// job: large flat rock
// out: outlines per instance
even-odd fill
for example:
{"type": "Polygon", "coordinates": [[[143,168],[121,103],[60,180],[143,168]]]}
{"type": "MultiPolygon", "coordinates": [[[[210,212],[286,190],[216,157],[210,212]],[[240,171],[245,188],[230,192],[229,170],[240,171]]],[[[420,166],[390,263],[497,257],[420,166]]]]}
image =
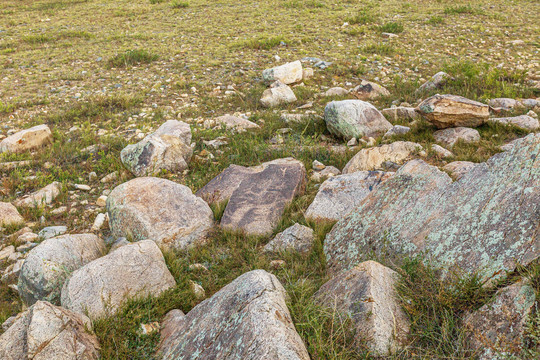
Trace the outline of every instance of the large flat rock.
{"type": "Polygon", "coordinates": [[[4,152],[13,153],[18,153],[36,149],[45,145],[52,141],[52,135],[51,131],[47,125],[40,125],[20,131],[4,139],[0,143],[0,153],[4,152]]]}
{"type": "Polygon", "coordinates": [[[489,114],[489,106],[485,104],[468,99],[460,96],[452,95],[439,95],[437,94],[425,100],[419,104],[417,110],[431,123],[440,129],[452,127],[476,127],[482,125],[488,120],[489,114]]]}
{"type": "Polygon", "coordinates": [[[452,183],[448,176],[434,167],[417,160],[408,163],[397,171],[395,176],[379,186],[367,196],[359,207],[349,215],[338,222],[327,236],[324,248],[331,271],[350,269],[363,260],[369,252],[413,255],[423,253],[437,264],[471,273],[479,270],[485,278],[500,276],[505,271],[512,271],[518,262],[525,265],[540,256],[540,242],[538,236],[540,213],[540,134],[531,134],[515,143],[513,149],[496,155],[484,163],[478,164],[460,179],[452,183]]]}
{"type": "Polygon", "coordinates": [[[226,286],[209,299],[205,300],[194,308],[184,317],[175,322],[176,328],[172,331],[168,329],[168,336],[162,339],[159,352],[163,360],[198,359],[210,359],[231,360],[235,359],[252,360],[308,360],[309,356],[305,347],[295,328],[285,302],[286,292],[276,277],[263,270],[255,270],[242,275],[226,286]]]}
{"type": "Polygon", "coordinates": [[[403,141],[397,141],[390,144],[386,144],[376,147],[361,149],[346,165],[343,170],[344,175],[360,171],[373,171],[381,168],[384,162],[389,161],[398,164],[403,164],[405,161],[410,159],[414,154],[422,149],[421,145],[413,142],[403,141]]]}

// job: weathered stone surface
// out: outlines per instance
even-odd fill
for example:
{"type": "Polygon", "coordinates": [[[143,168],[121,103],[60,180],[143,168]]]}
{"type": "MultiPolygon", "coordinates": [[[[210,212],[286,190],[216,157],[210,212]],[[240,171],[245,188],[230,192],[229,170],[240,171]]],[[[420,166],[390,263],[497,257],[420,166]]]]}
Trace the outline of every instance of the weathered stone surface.
{"type": "Polygon", "coordinates": [[[26,304],[31,305],[41,299],[58,305],[60,301],[60,294],[62,286],[72,272],[80,268],[86,264],[106,254],[106,246],[103,240],[92,234],[75,234],[73,235],[65,235],[43,241],[29,252],[20,272],[18,283],[19,293],[26,304]]]}
{"type": "Polygon", "coordinates": [[[17,209],[10,203],[0,202],[0,227],[5,226],[9,226],[16,225],[20,224],[24,222],[24,218],[20,215],[17,209]]]}
{"type": "Polygon", "coordinates": [[[537,231],[540,211],[540,134],[532,134],[516,142],[513,149],[496,155],[484,163],[478,164],[460,179],[452,183],[450,177],[436,168],[417,160],[408,163],[400,169],[393,178],[380,185],[365,198],[361,205],[350,214],[338,222],[327,236],[325,243],[325,251],[329,267],[333,271],[351,268],[363,260],[365,255],[373,251],[412,255],[423,253],[437,265],[444,267],[450,266],[468,273],[479,271],[487,279],[501,275],[505,271],[513,270],[517,263],[526,265],[540,256],[540,242],[537,231]]]}
{"type": "Polygon", "coordinates": [[[215,119],[215,123],[218,125],[222,125],[229,129],[233,129],[238,131],[242,131],[252,129],[256,129],[260,128],[260,126],[244,118],[230,115],[224,115],[215,119]]]}
{"type": "Polygon", "coordinates": [[[13,324],[0,337],[0,358],[4,360],[21,360],[25,359],[40,360],[98,360],[100,347],[97,337],[86,330],[92,330],[92,325],[89,319],[82,314],[78,314],[43,301],[40,301],[19,315],[13,324]]]}
{"type": "Polygon", "coordinates": [[[236,190],[242,181],[248,178],[258,171],[254,168],[250,168],[232,164],[228,167],[224,171],[214,178],[196,193],[196,195],[202,198],[209,203],[221,203],[229,200],[235,189],[236,190]]]}
{"type": "Polygon", "coordinates": [[[485,104],[470,100],[460,96],[452,95],[435,95],[421,102],[417,109],[427,120],[440,129],[452,127],[476,127],[482,125],[488,120],[489,114],[489,106],[485,104]]]}
{"type": "Polygon", "coordinates": [[[272,68],[264,70],[262,75],[265,82],[272,83],[276,81],[280,81],[285,84],[290,84],[301,81],[303,77],[303,73],[302,66],[300,60],[288,63],[272,68]]]}
{"type": "Polygon", "coordinates": [[[19,207],[33,208],[51,204],[54,199],[60,194],[61,190],[61,184],[55,181],[41,189],[22,198],[15,201],[15,205],[19,207]]]}
{"type": "Polygon", "coordinates": [[[435,131],[433,135],[436,141],[448,147],[453,147],[457,141],[461,140],[468,143],[475,142],[480,140],[480,136],[479,132],[475,129],[464,127],[458,127],[454,128],[451,128],[435,131]]]}
{"type": "Polygon", "coordinates": [[[297,99],[294,93],[290,87],[280,82],[277,82],[272,85],[272,87],[264,91],[260,100],[260,103],[265,107],[275,107],[280,105],[285,104],[291,103],[297,101],[297,99]]]}
{"type": "Polygon", "coordinates": [[[91,320],[114,314],[120,306],[130,299],[149,296],[157,296],[166,290],[176,285],[175,280],[167,268],[162,253],[154,242],[150,240],[145,240],[123,246],[105,256],[91,262],[74,272],[70,278],[64,283],[61,294],[61,306],[76,312],[87,313],[91,320]]]}
{"type": "Polygon", "coordinates": [[[445,158],[454,156],[454,154],[450,151],[437,144],[432,144],[431,146],[431,150],[435,152],[438,156],[445,158]]]}
{"type": "Polygon", "coordinates": [[[473,169],[476,165],[477,164],[472,162],[466,161],[455,161],[449,163],[443,167],[443,170],[450,172],[453,177],[457,180],[464,176],[467,173],[473,169]]]}
{"type": "Polygon", "coordinates": [[[404,120],[413,121],[418,119],[421,117],[419,113],[414,108],[410,107],[403,107],[395,107],[383,109],[381,113],[390,119],[390,121],[404,120]]]}
{"type": "Polygon", "coordinates": [[[510,110],[517,106],[518,102],[514,99],[508,98],[494,98],[496,99],[491,99],[488,104],[493,108],[501,108],[505,110],[510,110]]]}
{"type": "Polygon", "coordinates": [[[364,340],[372,352],[377,355],[384,356],[394,352],[404,345],[409,331],[409,320],[401,308],[396,297],[395,289],[398,273],[374,261],[366,261],[345,272],[339,274],[323,285],[314,296],[320,302],[327,307],[346,314],[351,317],[356,330],[356,338],[360,346],[364,340]]]}
{"type": "Polygon", "coordinates": [[[317,171],[312,174],[311,179],[318,182],[323,180],[329,177],[330,177],[342,174],[340,170],[333,166],[327,166],[321,171],[317,171]]]}
{"type": "Polygon", "coordinates": [[[416,90],[416,94],[423,92],[429,91],[442,88],[447,82],[449,80],[453,78],[445,72],[438,72],[416,90]]]}
{"type": "Polygon", "coordinates": [[[338,221],[355,209],[372,190],[381,183],[392,177],[394,173],[388,173],[377,171],[358,171],[352,173],[332,177],[328,179],[321,185],[315,198],[305,213],[306,219],[338,221]]]}
{"type": "Polygon", "coordinates": [[[172,172],[185,170],[188,166],[192,153],[192,149],[190,145],[191,139],[191,133],[190,126],[183,122],[175,120],[169,120],[160,126],[157,131],[147,136],[138,143],[126,146],[121,152],[121,160],[125,167],[136,176],[144,176],[156,174],[162,170],[167,170],[172,172]]]}
{"type": "Polygon", "coordinates": [[[332,101],[326,105],[324,118],[328,129],[332,134],[342,137],[347,140],[352,138],[371,137],[383,134],[393,127],[386,119],[374,106],[367,102],[359,100],[344,100],[342,101],[332,101]]]}
{"type": "Polygon", "coordinates": [[[162,248],[185,248],[199,242],[204,242],[207,232],[213,227],[213,214],[209,206],[201,199],[195,196],[188,187],[165,179],[149,177],[144,177],[131,180],[116,187],[107,198],[107,208],[110,226],[113,236],[120,237],[126,237],[130,236],[135,240],[151,239],[162,248]]]}
{"type": "Polygon", "coordinates": [[[540,128],[539,120],[527,115],[521,115],[521,116],[501,118],[490,118],[489,121],[491,122],[505,124],[510,124],[526,130],[536,130],[540,128]]]}
{"type": "Polygon", "coordinates": [[[23,152],[41,147],[51,142],[52,140],[52,133],[47,125],[40,125],[27,129],[23,130],[5,138],[0,143],[0,152],[18,153],[23,152]]]}
{"type": "Polygon", "coordinates": [[[160,336],[161,340],[161,344],[165,344],[167,339],[171,339],[172,335],[175,333],[176,329],[182,326],[182,323],[185,319],[185,314],[181,310],[177,309],[173,309],[166,314],[161,324],[160,336]]]}
{"type": "Polygon", "coordinates": [[[262,235],[270,233],[280,220],[286,206],[298,195],[304,190],[306,181],[306,171],[304,165],[300,162],[291,158],[275,160],[264,165],[262,171],[258,171],[243,180],[233,192],[225,209],[221,222],[221,227],[237,231],[244,231],[248,234],[262,235]]]}
{"type": "Polygon", "coordinates": [[[391,93],[385,88],[378,84],[364,80],[362,80],[361,83],[352,90],[352,94],[356,97],[361,100],[370,100],[375,99],[381,96],[387,96],[391,93]]]}
{"type": "Polygon", "coordinates": [[[311,228],[295,223],[295,224],[279,233],[264,247],[264,251],[273,253],[283,251],[294,250],[304,254],[309,252],[313,245],[314,237],[314,233],[311,228]]]}
{"type": "Polygon", "coordinates": [[[42,229],[38,234],[39,238],[43,240],[49,239],[63,234],[67,232],[67,227],[65,226],[50,226],[42,229]]]}
{"type": "Polygon", "coordinates": [[[408,127],[407,126],[395,125],[389,130],[385,133],[383,137],[386,138],[396,135],[400,135],[408,133],[411,129],[408,127]]]}
{"type": "Polygon", "coordinates": [[[370,148],[362,149],[348,162],[343,170],[344,174],[352,173],[358,171],[369,171],[379,169],[381,169],[384,162],[389,161],[399,164],[401,164],[412,157],[415,152],[422,150],[421,145],[412,142],[399,141],[392,143],[370,148]]]}
{"type": "Polygon", "coordinates": [[[275,276],[262,270],[256,270],[244,274],[222,289],[211,298],[204,301],[191,310],[183,320],[178,321],[174,333],[163,339],[159,349],[162,360],[199,359],[215,359],[230,360],[234,359],[253,360],[308,360],[309,356],[303,343],[296,331],[285,302],[286,292],[275,276]]]}
{"type": "Polygon", "coordinates": [[[527,317],[533,312],[536,297],[534,289],[523,280],[498,291],[495,296],[494,301],[489,303],[472,313],[467,314],[464,319],[464,324],[468,332],[468,345],[478,355],[480,360],[504,359],[510,355],[520,353],[527,317]]]}
{"type": "Polygon", "coordinates": [[[323,95],[327,97],[340,96],[345,96],[349,94],[349,90],[346,89],[341,87],[333,87],[329,89],[323,94],[323,95]]]}

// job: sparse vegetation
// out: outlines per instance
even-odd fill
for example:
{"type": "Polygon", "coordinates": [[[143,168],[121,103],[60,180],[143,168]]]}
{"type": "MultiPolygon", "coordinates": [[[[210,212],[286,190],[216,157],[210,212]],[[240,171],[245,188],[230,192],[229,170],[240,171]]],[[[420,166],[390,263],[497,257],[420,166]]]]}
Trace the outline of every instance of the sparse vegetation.
{"type": "Polygon", "coordinates": [[[109,60],[109,65],[113,67],[124,67],[131,66],[139,64],[147,64],[157,60],[160,57],[156,54],[153,54],[143,49],[139,49],[137,50],[129,50],[123,53],[119,54],[113,58],[109,60]]]}
{"type": "Polygon", "coordinates": [[[389,22],[380,26],[379,29],[382,32],[397,34],[398,34],[404,31],[404,25],[398,22],[389,22]]]}

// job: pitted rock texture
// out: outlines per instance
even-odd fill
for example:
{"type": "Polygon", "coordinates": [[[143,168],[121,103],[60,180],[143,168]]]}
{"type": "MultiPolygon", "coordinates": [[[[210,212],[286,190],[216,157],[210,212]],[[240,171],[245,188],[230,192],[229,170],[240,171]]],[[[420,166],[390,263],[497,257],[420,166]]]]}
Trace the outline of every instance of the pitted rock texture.
{"type": "Polygon", "coordinates": [[[460,179],[452,183],[450,177],[434,167],[417,160],[408,163],[398,170],[395,176],[379,186],[366,197],[361,205],[349,215],[338,222],[327,236],[324,248],[330,270],[334,272],[351,268],[363,260],[369,252],[413,255],[423,253],[436,264],[445,267],[451,266],[467,273],[481,271],[482,277],[487,279],[500,276],[502,272],[513,270],[517,263],[526,265],[540,256],[540,244],[538,233],[540,206],[540,134],[532,134],[516,142],[513,149],[496,155],[484,163],[478,164],[460,179]]]}
{"type": "Polygon", "coordinates": [[[527,115],[521,115],[521,116],[501,118],[492,118],[488,120],[491,122],[505,124],[510,124],[525,130],[530,130],[534,131],[540,128],[539,120],[527,115]]]}
{"type": "Polygon", "coordinates": [[[383,134],[392,128],[392,124],[388,122],[384,116],[371,104],[367,102],[359,100],[344,100],[342,101],[332,101],[326,105],[324,117],[328,130],[333,134],[348,140],[352,138],[373,137],[383,134]]]}
{"type": "Polygon", "coordinates": [[[135,240],[151,239],[162,248],[185,248],[204,241],[208,232],[213,227],[213,214],[207,203],[200,198],[195,196],[188,187],[165,179],[150,177],[142,177],[131,180],[116,187],[107,198],[107,208],[112,235],[118,237],[131,237],[135,240]]]}
{"type": "Polygon", "coordinates": [[[25,359],[40,360],[96,360],[100,358],[99,351],[100,347],[97,337],[91,333],[92,325],[89,319],[85,316],[62,308],[43,301],[39,301],[26,311],[18,315],[15,321],[0,337],[0,358],[4,360],[21,360],[25,359]]]}
{"type": "Polygon", "coordinates": [[[23,265],[19,275],[18,286],[20,296],[27,305],[31,305],[40,300],[44,300],[59,306],[62,286],[72,272],[80,268],[86,264],[106,254],[106,243],[94,234],[75,234],[55,237],[44,241],[30,251],[23,265]]]}
{"type": "Polygon", "coordinates": [[[4,202],[0,202],[0,227],[7,226],[17,225],[23,223],[24,223],[24,219],[20,214],[16,208],[10,203],[4,202]]]}
{"type": "Polygon", "coordinates": [[[523,280],[498,291],[493,300],[476,311],[466,315],[463,321],[468,333],[467,343],[480,360],[505,359],[510,355],[519,353],[523,342],[523,337],[528,316],[533,312],[536,298],[534,289],[523,280]]]}
{"type": "Polygon", "coordinates": [[[479,132],[475,129],[464,127],[458,127],[454,128],[451,128],[435,131],[433,135],[436,141],[442,144],[447,147],[452,147],[460,140],[467,143],[476,142],[480,140],[480,136],[479,132]]]}
{"type": "Polygon", "coordinates": [[[280,220],[287,205],[298,195],[304,191],[306,182],[306,171],[304,165],[299,161],[289,158],[285,158],[266,163],[262,166],[262,171],[258,171],[243,180],[233,192],[225,209],[221,222],[221,227],[235,231],[243,231],[247,234],[254,235],[262,235],[271,233],[280,220]]]}
{"type": "Polygon", "coordinates": [[[380,184],[393,176],[394,173],[377,171],[360,171],[349,174],[346,174],[332,177],[328,179],[321,185],[317,194],[311,205],[307,209],[305,216],[307,219],[337,221],[347,215],[356,208],[369,193],[380,184]]]}
{"type": "Polygon", "coordinates": [[[394,352],[406,343],[410,325],[407,316],[401,308],[397,299],[395,289],[398,274],[393,270],[373,261],[366,261],[345,272],[339,274],[322,286],[315,295],[315,299],[326,307],[333,309],[350,316],[356,330],[356,338],[360,347],[366,342],[371,351],[377,355],[384,356],[394,352]]]}
{"type": "Polygon", "coordinates": [[[192,154],[192,149],[190,145],[191,139],[191,130],[189,125],[183,122],[175,120],[169,120],[160,126],[157,131],[147,136],[137,144],[132,144],[125,147],[121,152],[121,160],[125,167],[136,176],[145,176],[155,174],[163,170],[167,170],[172,172],[186,170],[192,154]]]}
{"type": "Polygon", "coordinates": [[[300,60],[288,63],[272,68],[264,70],[262,74],[264,81],[268,83],[272,83],[276,81],[279,81],[285,84],[290,84],[301,81],[303,77],[303,70],[300,60]]]}
{"type": "Polygon", "coordinates": [[[417,152],[422,151],[422,146],[416,143],[403,141],[397,141],[390,144],[387,144],[376,147],[362,149],[347,163],[343,170],[344,175],[360,171],[371,171],[381,169],[384,163],[389,161],[397,164],[401,164],[412,157],[417,152]]]}
{"type": "Polygon", "coordinates": [[[92,320],[115,314],[121,305],[130,299],[151,296],[157,296],[166,290],[175,286],[176,282],[166,266],[162,253],[154,242],[150,240],[146,240],[123,246],[105,256],[91,262],[74,272],[70,278],[64,283],[61,294],[61,302],[62,306],[73,311],[87,314],[92,320]]]}
{"type": "Polygon", "coordinates": [[[485,104],[470,100],[460,96],[452,95],[434,95],[418,105],[417,111],[431,123],[440,129],[452,127],[476,127],[482,125],[488,120],[489,114],[489,106],[485,104]]]}
{"type": "Polygon", "coordinates": [[[242,275],[226,286],[209,299],[205,300],[194,308],[182,319],[178,322],[175,331],[160,344],[159,354],[163,360],[182,360],[212,359],[229,360],[235,359],[252,360],[308,360],[309,356],[304,344],[296,331],[285,302],[286,292],[275,276],[262,270],[255,270],[242,275]]]}
{"type": "Polygon", "coordinates": [[[51,204],[56,197],[60,195],[62,185],[58,182],[54,182],[35,192],[25,196],[22,198],[14,202],[15,205],[19,207],[31,208],[42,207],[51,204]]]}
{"type": "Polygon", "coordinates": [[[264,247],[264,251],[273,253],[283,251],[294,250],[304,254],[309,252],[313,246],[314,238],[314,233],[312,229],[306,226],[297,223],[279,233],[264,247]]]}
{"type": "Polygon", "coordinates": [[[11,153],[18,153],[36,149],[45,145],[52,141],[52,135],[51,131],[47,125],[40,125],[20,131],[4,139],[0,143],[0,153],[6,152],[11,153]]]}

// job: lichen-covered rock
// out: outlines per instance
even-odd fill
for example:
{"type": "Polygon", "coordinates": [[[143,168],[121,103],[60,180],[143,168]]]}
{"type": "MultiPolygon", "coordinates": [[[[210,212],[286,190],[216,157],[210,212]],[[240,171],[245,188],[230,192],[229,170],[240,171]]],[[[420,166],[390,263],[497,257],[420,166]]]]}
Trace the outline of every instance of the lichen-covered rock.
{"type": "Polygon", "coordinates": [[[330,270],[334,272],[351,268],[365,259],[365,255],[373,252],[412,255],[422,253],[435,264],[443,267],[452,266],[468,273],[480,271],[483,278],[489,279],[514,269],[517,263],[526,265],[540,256],[540,241],[538,235],[540,204],[540,134],[532,134],[516,142],[513,149],[496,155],[484,163],[478,164],[460,179],[452,183],[450,177],[436,168],[417,160],[408,163],[398,170],[394,176],[373,190],[353,212],[338,222],[327,236],[324,247],[330,270]]]}
{"type": "Polygon", "coordinates": [[[23,223],[24,223],[24,219],[20,214],[16,208],[10,203],[4,202],[0,202],[0,227],[17,225],[23,223]]]}
{"type": "Polygon", "coordinates": [[[292,103],[298,100],[290,87],[278,81],[272,85],[272,87],[264,91],[260,100],[260,103],[265,107],[275,107],[284,104],[292,103]]]}
{"type": "Polygon", "coordinates": [[[52,135],[51,131],[47,125],[39,125],[31,128],[20,131],[4,139],[0,143],[0,153],[6,152],[13,153],[18,153],[23,152],[41,147],[51,142],[52,140],[52,135]]]}
{"type": "Polygon", "coordinates": [[[489,117],[489,106],[485,104],[470,100],[460,96],[452,95],[435,95],[421,102],[416,110],[431,123],[440,129],[452,127],[476,127],[485,123],[489,117]]]}
{"type": "Polygon", "coordinates": [[[244,179],[232,193],[221,220],[221,227],[235,231],[243,231],[251,235],[262,235],[271,233],[281,218],[286,206],[298,195],[304,191],[306,180],[306,171],[304,166],[301,162],[291,158],[285,158],[272,161],[263,165],[261,171],[257,171],[244,179]]]}
{"type": "Polygon", "coordinates": [[[295,223],[295,224],[279,233],[264,247],[264,251],[272,253],[290,250],[294,250],[304,254],[309,252],[313,245],[314,237],[314,233],[311,228],[295,223]]]}
{"type": "Polygon", "coordinates": [[[456,142],[460,140],[467,143],[476,142],[480,140],[480,136],[479,132],[475,129],[464,127],[457,127],[455,128],[451,128],[439,130],[434,132],[433,135],[436,141],[448,147],[453,147],[456,142]]]}
{"type": "Polygon", "coordinates": [[[272,83],[276,81],[279,81],[285,84],[290,84],[301,81],[303,77],[303,70],[300,60],[288,63],[272,68],[264,70],[262,74],[264,81],[268,83],[272,83]]]}
{"type": "Polygon", "coordinates": [[[352,90],[353,95],[360,100],[370,100],[375,99],[381,96],[389,96],[390,92],[385,88],[380,85],[366,80],[362,80],[361,83],[352,90]]]}
{"type": "Polygon", "coordinates": [[[382,168],[383,163],[389,161],[397,164],[401,164],[412,157],[414,154],[422,149],[422,145],[412,142],[399,141],[371,148],[362,149],[348,162],[343,170],[344,175],[358,171],[370,171],[382,168]]]}
{"type": "Polygon", "coordinates": [[[467,173],[473,169],[476,165],[477,164],[472,162],[466,161],[455,161],[449,163],[443,167],[443,170],[450,172],[453,177],[457,180],[464,176],[467,173]]]}
{"type": "Polygon", "coordinates": [[[442,88],[452,77],[446,73],[441,71],[437,73],[433,76],[416,90],[416,94],[442,88]]]}
{"type": "Polygon", "coordinates": [[[90,319],[83,315],[62,308],[43,301],[39,301],[26,311],[18,315],[14,322],[0,337],[0,358],[4,360],[21,360],[25,359],[40,360],[96,360],[100,358],[99,351],[100,347],[97,337],[91,333],[92,325],[90,319]]]}
{"type": "Polygon", "coordinates": [[[494,123],[509,124],[513,125],[522,129],[535,131],[534,130],[540,129],[540,125],[539,120],[527,115],[521,115],[521,116],[501,118],[490,118],[489,121],[494,123]]]}
{"type": "Polygon", "coordinates": [[[150,240],[145,240],[123,246],[105,256],[91,262],[75,271],[62,287],[61,296],[61,302],[62,306],[73,311],[87,314],[92,320],[115,314],[121,305],[133,298],[143,298],[149,296],[157,296],[167,289],[175,286],[176,282],[166,266],[162,253],[154,242],[150,240]]]}
{"type": "Polygon", "coordinates": [[[285,302],[286,292],[276,277],[262,270],[255,270],[242,275],[226,286],[209,299],[205,300],[190,311],[184,318],[177,322],[176,330],[167,337],[162,339],[159,349],[159,357],[164,360],[187,360],[210,359],[231,360],[235,359],[252,360],[308,360],[309,356],[304,344],[296,331],[285,302]]]}
{"type": "Polygon", "coordinates": [[[22,198],[15,201],[14,204],[19,207],[33,208],[40,207],[51,204],[54,199],[60,194],[62,187],[60,183],[56,181],[35,192],[25,196],[22,198]]]}
{"type": "Polygon", "coordinates": [[[213,226],[213,212],[205,201],[194,195],[188,187],[165,179],[150,177],[143,177],[131,180],[116,187],[107,198],[107,208],[110,226],[113,236],[120,237],[131,237],[135,240],[151,239],[163,248],[185,248],[204,241],[208,232],[213,226]]]}
{"type": "Polygon", "coordinates": [[[136,176],[145,176],[155,174],[163,170],[167,170],[172,172],[185,170],[188,166],[192,153],[192,149],[190,145],[191,139],[191,133],[190,126],[183,122],[175,120],[169,120],[160,126],[157,131],[147,136],[138,143],[126,146],[121,152],[121,160],[125,167],[136,176]]]}
{"type": "Polygon", "coordinates": [[[345,100],[341,101],[332,101],[326,105],[324,117],[328,130],[333,134],[348,140],[352,138],[371,137],[380,135],[391,129],[392,125],[386,119],[374,106],[367,102],[359,100],[345,100]]]}
{"type": "Polygon", "coordinates": [[[483,306],[475,312],[467,314],[463,321],[468,333],[467,343],[480,360],[507,359],[510,355],[519,353],[522,345],[525,326],[529,315],[533,312],[536,298],[534,289],[523,280],[502,289],[496,293],[493,301],[483,306]]]}
{"type": "Polygon", "coordinates": [[[394,107],[384,109],[380,112],[391,120],[389,121],[405,120],[412,121],[420,119],[420,115],[414,108],[410,107],[398,107],[394,107]]]}
{"type": "Polygon", "coordinates": [[[94,234],[75,234],[73,235],[65,235],[45,240],[29,252],[19,275],[18,286],[20,296],[27,305],[31,305],[40,299],[59,305],[62,286],[71,273],[88,263],[106,254],[106,243],[94,234]]]}
{"type": "Polygon", "coordinates": [[[401,308],[397,299],[395,288],[398,274],[394,271],[374,261],[366,261],[345,272],[338,274],[331,280],[324,284],[313,297],[325,306],[350,316],[356,331],[355,336],[360,347],[365,343],[375,355],[384,356],[394,352],[405,344],[410,326],[407,316],[401,308]]]}
{"type": "Polygon", "coordinates": [[[347,215],[356,208],[369,193],[377,186],[391,177],[394,173],[383,172],[379,171],[360,171],[332,177],[328,179],[321,185],[315,198],[305,213],[306,219],[337,221],[347,215]]]}

